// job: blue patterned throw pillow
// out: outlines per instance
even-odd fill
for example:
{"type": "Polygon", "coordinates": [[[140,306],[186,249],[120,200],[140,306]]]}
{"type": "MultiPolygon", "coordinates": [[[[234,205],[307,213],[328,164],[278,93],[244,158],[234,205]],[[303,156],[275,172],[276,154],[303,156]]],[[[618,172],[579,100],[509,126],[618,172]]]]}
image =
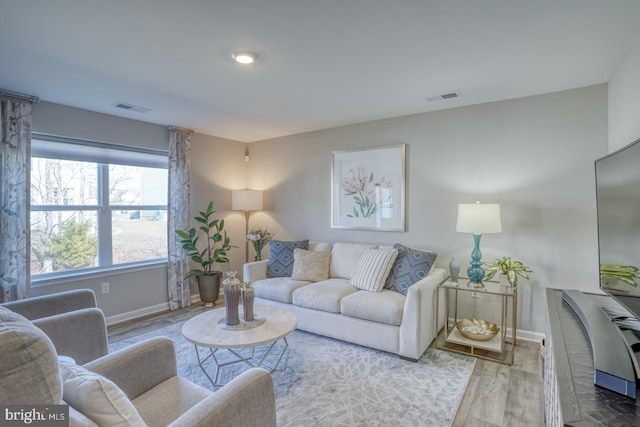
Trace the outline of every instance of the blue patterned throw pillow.
{"type": "Polygon", "coordinates": [[[269,254],[267,268],[267,277],[288,277],[292,276],[294,260],[294,249],[308,249],[309,240],[293,241],[283,241],[273,240],[269,242],[269,254]]]}
{"type": "Polygon", "coordinates": [[[384,288],[393,289],[402,294],[406,295],[410,286],[427,276],[433,265],[436,259],[437,254],[433,252],[422,251],[410,248],[400,244],[395,244],[394,248],[398,250],[398,255],[393,266],[384,288]]]}

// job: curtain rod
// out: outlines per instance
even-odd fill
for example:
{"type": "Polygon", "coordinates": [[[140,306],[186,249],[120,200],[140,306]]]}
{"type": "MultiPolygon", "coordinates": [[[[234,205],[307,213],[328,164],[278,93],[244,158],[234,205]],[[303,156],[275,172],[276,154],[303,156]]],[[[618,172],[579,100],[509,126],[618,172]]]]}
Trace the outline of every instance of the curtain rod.
{"type": "Polygon", "coordinates": [[[0,89],[0,96],[6,97],[9,98],[13,98],[22,101],[29,101],[27,102],[38,104],[40,101],[39,97],[19,93],[0,89]]]}

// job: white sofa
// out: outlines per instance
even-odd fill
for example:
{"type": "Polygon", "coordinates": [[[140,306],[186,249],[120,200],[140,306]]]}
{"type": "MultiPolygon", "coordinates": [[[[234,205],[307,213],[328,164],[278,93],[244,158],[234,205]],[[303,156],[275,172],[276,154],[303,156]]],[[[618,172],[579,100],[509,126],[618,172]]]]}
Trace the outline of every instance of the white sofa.
{"type": "MultiPolygon", "coordinates": [[[[435,338],[437,286],[448,278],[448,259],[439,255],[428,275],[409,287],[406,296],[394,290],[385,289],[381,292],[372,292],[356,289],[348,283],[355,271],[360,257],[366,248],[389,248],[393,246],[385,246],[344,243],[309,242],[308,250],[320,252],[331,251],[329,279],[317,282],[294,280],[290,277],[267,278],[267,260],[244,264],[243,278],[255,287],[255,303],[288,309],[298,316],[298,329],[396,354],[404,359],[417,361],[435,338]]],[[[444,310],[440,310],[437,326],[439,331],[444,323],[444,310]]],[[[439,293],[442,300],[444,293],[439,293]]]]}

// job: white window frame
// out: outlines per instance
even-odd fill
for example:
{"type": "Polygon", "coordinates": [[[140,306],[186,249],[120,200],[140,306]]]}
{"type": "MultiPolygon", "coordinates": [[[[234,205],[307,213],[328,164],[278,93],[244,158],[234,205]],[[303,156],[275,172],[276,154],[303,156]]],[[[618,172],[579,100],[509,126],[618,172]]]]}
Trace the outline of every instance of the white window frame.
{"type": "Polygon", "coordinates": [[[35,287],[52,285],[74,281],[107,276],[117,273],[144,270],[167,265],[167,257],[114,265],[112,257],[112,212],[120,210],[167,210],[167,205],[111,205],[109,199],[109,165],[114,164],[133,166],[168,168],[168,151],[125,146],[36,133],[32,133],[32,158],[49,158],[90,162],[97,164],[97,205],[31,205],[30,210],[34,212],[56,211],[87,211],[96,212],[97,220],[98,252],[98,266],[87,268],[35,275],[31,276],[31,285],[35,287]]]}

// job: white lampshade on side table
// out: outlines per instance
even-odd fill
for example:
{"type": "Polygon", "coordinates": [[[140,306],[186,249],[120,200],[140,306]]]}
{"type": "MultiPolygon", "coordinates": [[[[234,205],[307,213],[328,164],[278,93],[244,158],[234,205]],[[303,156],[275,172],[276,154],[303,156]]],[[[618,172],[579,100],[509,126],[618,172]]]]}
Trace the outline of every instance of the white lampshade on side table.
{"type": "Polygon", "coordinates": [[[458,232],[472,233],[474,237],[474,248],[471,254],[471,262],[467,274],[470,280],[470,286],[481,288],[483,279],[485,274],[481,261],[482,256],[479,245],[482,234],[491,233],[498,233],[502,231],[501,222],[500,208],[499,204],[481,204],[478,202],[474,204],[458,204],[458,210],[456,230],[458,232]]]}
{"type": "Polygon", "coordinates": [[[257,190],[243,189],[245,190],[232,190],[232,210],[240,211],[244,211],[245,215],[245,263],[248,261],[248,241],[246,241],[246,237],[248,233],[250,212],[263,210],[263,191],[257,190]]]}

